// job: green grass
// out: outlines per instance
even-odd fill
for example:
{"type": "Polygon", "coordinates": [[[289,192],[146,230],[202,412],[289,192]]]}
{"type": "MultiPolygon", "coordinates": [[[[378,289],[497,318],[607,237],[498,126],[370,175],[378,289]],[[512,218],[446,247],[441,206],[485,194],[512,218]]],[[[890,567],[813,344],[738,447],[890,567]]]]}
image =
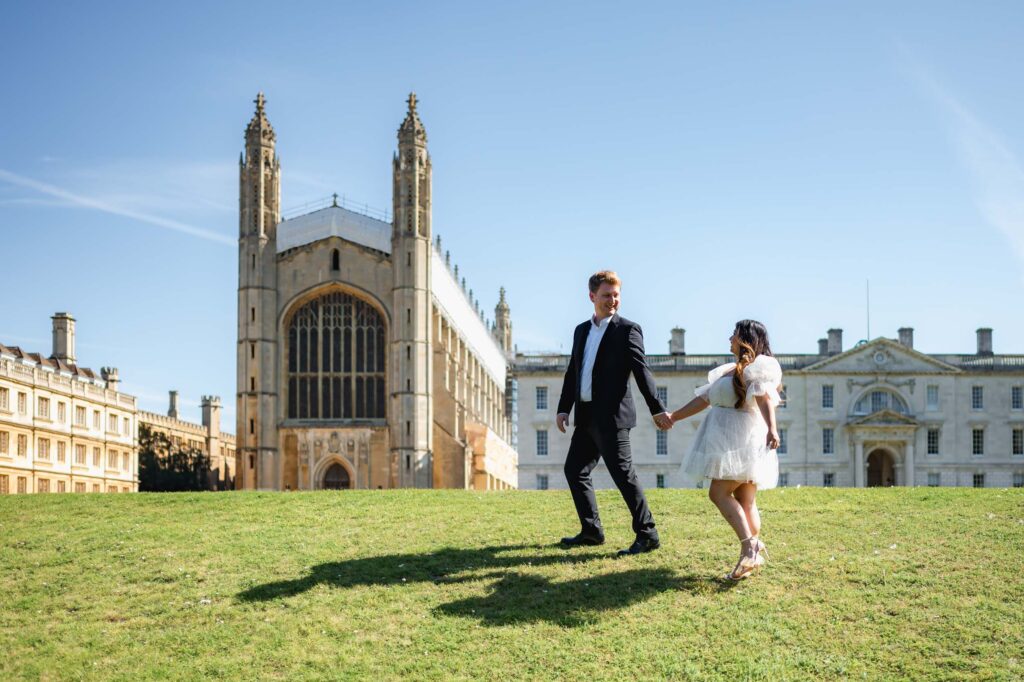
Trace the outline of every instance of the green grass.
{"type": "Polygon", "coordinates": [[[506,679],[533,678],[598,679],[1024,679],[1024,490],[923,489],[779,489],[761,494],[765,538],[773,559],[760,575],[732,587],[718,581],[739,553],[736,539],[700,490],[648,491],[664,546],[649,555],[616,560],[611,554],[632,541],[626,509],[615,491],[598,493],[609,542],[605,546],[564,552],[552,542],[577,530],[569,492],[364,491],[343,493],[6,496],[0,504],[0,679],[268,679],[345,678],[506,679]]]}

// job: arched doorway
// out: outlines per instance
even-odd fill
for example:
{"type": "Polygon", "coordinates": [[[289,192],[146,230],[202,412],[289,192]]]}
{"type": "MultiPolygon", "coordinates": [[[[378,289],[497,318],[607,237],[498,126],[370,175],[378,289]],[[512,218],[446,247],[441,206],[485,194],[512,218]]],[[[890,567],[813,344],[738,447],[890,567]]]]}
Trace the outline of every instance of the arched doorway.
{"type": "Polygon", "coordinates": [[[871,452],[867,459],[867,487],[892,487],[895,483],[895,472],[893,458],[889,452],[879,449],[871,452]]]}
{"type": "Polygon", "coordinates": [[[325,471],[324,478],[323,488],[334,490],[346,490],[352,488],[348,471],[340,464],[335,462],[325,471]]]}

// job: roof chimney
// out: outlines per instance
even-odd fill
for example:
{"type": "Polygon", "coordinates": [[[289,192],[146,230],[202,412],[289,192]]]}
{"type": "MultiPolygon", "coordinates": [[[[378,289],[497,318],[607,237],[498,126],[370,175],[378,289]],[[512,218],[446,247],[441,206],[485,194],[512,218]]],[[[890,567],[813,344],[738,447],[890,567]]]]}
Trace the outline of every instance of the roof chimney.
{"type": "Polygon", "coordinates": [[[903,327],[898,330],[899,340],[900,344],[908,348],[913,349],[913,328],[903,327]]]}
{"type": "Polygon", "coordinates": [[[842,352],[842,329],[829,329],[827,333],[827,350],[829,355],[835,355],[842,352]]]}
{"type": "Polygon", "coordinates": [[[977,355],[988,356],[993,355],[993,349],[992,336],[993,330],[990,328],[979,328],[977,331],[977,355]]]}
{"type": "Polygon", "coordinates": [[[76,363],[75,348],[75,319],[67,312],[58,312],[52,318],[52,357],[72,365],[76,363]]]}
{"type": "Polygon", "coordinates": [[[106,382],[108,390],[119,391],[119,377],[117,368],[111,367],[103,367],[101,370],[101,376],[106,382]]]}
{"type": "Polygon", "coordinates": [[[669,353],[672,355],[685,355],[685,329],[676,327],[671,330],[671,336],[669,346],[669,353]]]}
{"type": "Polygon", "coordinates": [[[823,356],[828,354],[828,340],[824,338],[818,340],[818,354],[823,356]]]}
{"type": "Polygon", "coordinates": [[[179,419],[179,408],[178,391],[172,389],[169,393],[169,403],[168,416],[175,419],[179,419]]]}

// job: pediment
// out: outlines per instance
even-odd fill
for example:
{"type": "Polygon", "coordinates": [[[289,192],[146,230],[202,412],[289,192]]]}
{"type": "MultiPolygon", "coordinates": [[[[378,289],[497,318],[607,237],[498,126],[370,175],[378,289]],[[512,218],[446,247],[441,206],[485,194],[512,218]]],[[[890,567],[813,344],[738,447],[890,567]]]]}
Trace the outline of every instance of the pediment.
{"type": "Polygon", "coordinates": [[[910,374],[961,373],[960,369],[912,349],[886,338],[879,338],[803,368],[808,372],[849,373],[891,373],[910,374]]]}
{"type": "Polygon", "coordinates": [[[906,426],[904,425],[914,426],[918,425],[918,421],[914,418],[889,409],[884,409],[871,414],[853,419],[849,423],[850,426],[906,426]]]}

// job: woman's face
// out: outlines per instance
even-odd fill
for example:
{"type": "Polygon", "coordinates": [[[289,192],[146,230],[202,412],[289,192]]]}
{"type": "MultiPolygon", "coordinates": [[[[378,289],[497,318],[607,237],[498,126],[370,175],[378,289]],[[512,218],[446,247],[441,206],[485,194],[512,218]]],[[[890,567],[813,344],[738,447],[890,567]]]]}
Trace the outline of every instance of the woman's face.
{"type": "Polygon", "coordinates": [[[738,333],[734,330],[733,334],[730,337],[730,351],[733,355],[737,355],[740,349],[739,344],[739,340],[738,333]]]}

